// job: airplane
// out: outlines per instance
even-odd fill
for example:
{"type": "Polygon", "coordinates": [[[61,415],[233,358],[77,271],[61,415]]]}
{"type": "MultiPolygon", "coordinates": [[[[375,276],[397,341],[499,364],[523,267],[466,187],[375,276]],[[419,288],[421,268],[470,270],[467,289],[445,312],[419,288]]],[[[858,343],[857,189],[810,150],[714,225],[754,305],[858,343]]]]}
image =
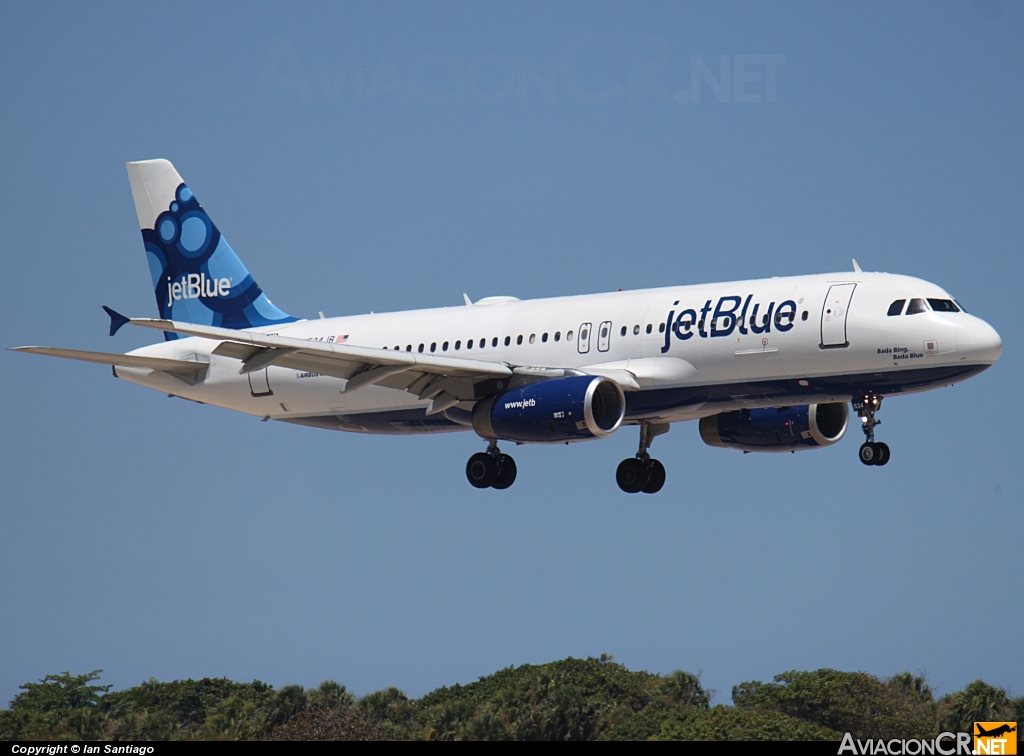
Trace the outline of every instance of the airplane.
{"type": "Polygon", "coordinates": [[[981,725],[980,723],[974,723],[978,731],[976,734],[977,737],[990,737],[997,738],[1002,735],[1008,734],[1016,731],[1016,726],[1011,727],[1010,725],[1004,723],[994,728],[990,731],[986,731],[981,725]]]}
{"type": "Polygon", "coordinates": [[[852,272],[666,287],[522,301],[512,296],[491,296],[454,307],[312,319],[296,319],[272,304],[169,161],[160,159],[126,164],[158,307],[159,318],[129,318],[107,307],[111,337],[125,324],[164,332],[164,341],[123,354],[28,346],[13,350],[109,365],[116,377],[178,397],[278,421],[331,430],[393,435],[471,431],[488,443],[487,450],[471,455],[466,467],[467,481],[476,488],[508,489],[518,474],[513,457],[499,450],[499,443],[552,444],[601,439],[630,424],[639,430],[638,452],[618,465],[615,481],[623,492],[657,493],[665,483],[666,468],[648,453],[653,441],[677,422],[696,420],[705,444],[747,452],[793,452],[835,445],[848,430],[851,402],[866,437],[858,452],[862,464],[881,467],[890,460],[889,446],[874,439],[882,399],[960,383],[997,362],[1003,345],[997,332],[936,285],[912,276],[863,272],[854,259],[852,272]]]}

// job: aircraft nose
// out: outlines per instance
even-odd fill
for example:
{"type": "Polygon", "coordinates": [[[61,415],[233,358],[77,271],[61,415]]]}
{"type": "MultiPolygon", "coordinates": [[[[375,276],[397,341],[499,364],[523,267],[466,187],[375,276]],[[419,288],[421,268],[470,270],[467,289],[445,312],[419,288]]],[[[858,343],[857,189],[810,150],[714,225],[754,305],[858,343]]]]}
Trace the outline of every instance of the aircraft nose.
{"type": "Polygon", "coordinates": [[[995,329],[983,320],[976,318],[972,318],[971,322],[960,325],[957,334],[957,350],[961,357],[982,362],[994,363],[1000,357],[1002,349],[1002,341],[995,329]]]}

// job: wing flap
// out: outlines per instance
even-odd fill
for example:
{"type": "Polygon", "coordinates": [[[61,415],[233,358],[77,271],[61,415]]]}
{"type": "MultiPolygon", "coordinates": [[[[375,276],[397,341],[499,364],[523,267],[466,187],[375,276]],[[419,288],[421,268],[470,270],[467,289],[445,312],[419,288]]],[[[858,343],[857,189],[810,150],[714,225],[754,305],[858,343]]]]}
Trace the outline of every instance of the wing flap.
{"type": "Polygon", "coordinates": [[[365,367],[404,366],[417,372],[456,377],[487,378],[512,375],[512,370],[503,363],[446,357],[305,340],[244,330],[236,330],[157,319],[130,319],[132,325],[237,344],[233,346],[219,345],[214,353],[245,359],[259,349],[287,349],[293,352],[274,364],[285,367],[347,378],[365,367]]]}

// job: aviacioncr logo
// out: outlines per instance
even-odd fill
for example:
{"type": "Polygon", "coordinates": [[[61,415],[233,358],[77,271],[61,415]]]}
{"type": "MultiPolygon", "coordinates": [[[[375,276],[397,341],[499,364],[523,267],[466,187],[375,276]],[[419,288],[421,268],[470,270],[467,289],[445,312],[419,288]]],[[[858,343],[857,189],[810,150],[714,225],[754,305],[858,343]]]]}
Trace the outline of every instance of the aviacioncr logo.
{"type": "Polygon", "coordinates": [[[167,306],[171,306],[175,300],[220,297],[229,296],[231,285],[230,279],[226,278],[215,279],[206,277],[205,273],[183,275],[179,281],[172,281],[169,276],[167,291],[168,297],[167,306]]]}

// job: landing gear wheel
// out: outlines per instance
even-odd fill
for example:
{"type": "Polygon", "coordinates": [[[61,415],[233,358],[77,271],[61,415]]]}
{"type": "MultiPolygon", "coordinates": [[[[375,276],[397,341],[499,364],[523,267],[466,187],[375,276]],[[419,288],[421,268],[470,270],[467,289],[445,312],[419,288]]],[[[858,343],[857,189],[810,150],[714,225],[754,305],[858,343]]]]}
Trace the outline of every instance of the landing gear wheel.
{"type": "Polygon", "coordinates": [[[498,461],[498,469],[496,477],[491,487],[500,490],[508,489],[515,481],[517,474],[517,470],[515,462],[513,458],[506,454],[500,454],[498,461]]]}
{"type": "Polygon", "coordinates": [[[630,458],[622,461],[619,465],[616,472],[616,481],[621,490],[627,493],[638,493],[648,484],[650,475],[646,464],[638,458],[630,458]]]}
{"type": "Polygon", "coordinates": [[[879,453],[878,460],[873,464],[880,466],[886,465],[891,456],[889,448],[884,442],[879,442],[875,444],[879,453]]]}
{"type": "Polygon", "coordinates": [[[466,476],[471,485],[481,489],[490,487],[494,484],[499,472],[497,463],[492,455],[484,452],[480,452],[471,456],[466,467],[466,476]]]}
{"type": "Polygon", "coordinates": [[[865,465],[871,466],[877,464],[881,454],[877,447],[878,445],[872,442],[866,442],[859,448],[859,457],[861,462],[865,465]]]}
{"type": "Polygon", "coordinates": [[[882,422],[875,417],[882,401],[882,397],[871,393],[863,394],[860,399],[853,402],[854,408],[861,420],[866,440],[859,449],[859,458],[864,465],[881,466],[886,465],[890,458],[890,449],[885,443],[875,442],[874,428],[882,422]]]}
{"type": "Polygon", "coordinates": [[[666,472],[664,467],[661,462],[655,459],[651,459],[648,466],[648,480],[641,490],[644,493],[651,494],[659,492],[664,485],[666,478],[666,472]]]}

